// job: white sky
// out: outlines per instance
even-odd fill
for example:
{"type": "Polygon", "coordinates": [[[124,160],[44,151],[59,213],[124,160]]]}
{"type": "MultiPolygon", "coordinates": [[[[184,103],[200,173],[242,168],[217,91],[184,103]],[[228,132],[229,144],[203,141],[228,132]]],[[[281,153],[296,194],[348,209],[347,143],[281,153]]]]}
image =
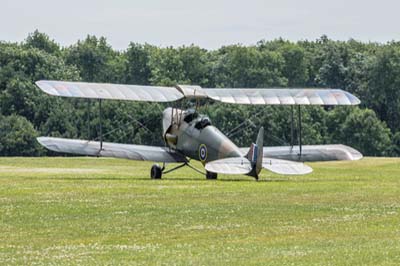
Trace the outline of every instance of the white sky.
{"type": "Polygon", "coordinates": [[[253,44],[262,39],[269,40],[281,37],[291,40],[314,40],[324,34],[333,39],[346,40],[353,38],[364,41],[386,42],[393,40],[400,40],[400,0],[336,0],[332,1],[316,0],[247,0],[243,1],[227,0],[163,0],[96,0],[0,0],[0,41],[21,41],[36,29],[47,34],[63,46],[73,44],[79,39],[85,38],[87,34],[106,37],[113,47],[120,50],[126,49],[130,41],[165,46],[174,46],[195,44],[208,49],[215,49],[227,44],[253,44]]]}

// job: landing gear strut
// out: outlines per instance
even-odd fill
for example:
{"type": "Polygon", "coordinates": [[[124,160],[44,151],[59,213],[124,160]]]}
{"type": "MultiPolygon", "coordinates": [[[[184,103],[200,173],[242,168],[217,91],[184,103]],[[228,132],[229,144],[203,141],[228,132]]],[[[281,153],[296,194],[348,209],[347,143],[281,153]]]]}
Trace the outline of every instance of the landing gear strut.
{"type": "Polygon", "coordinates": [[[151,179],[161,179],[162,175],[162,169],[158,164],[154,164],[151,169],[151,174],[150,172],[151,179]]]}
{"type": "MultiPolygon", "coordinates": [[[[201,171],[192,166],[186,162],[166,171],[165,170],[165,162],[161,168],[158,164],[154,164],[151,169],[150,173],[151,179],[161,179],[163,173],[166,174],[176,170],[185,166],[187,166],[192,169],[202,174],[204,174],[205,173],[201,171]]],[[[206,179],[210,180],[214,180],[217,179],[217,173],[206,171],[205,176],[206,174],[206,179]]]]}
{"type": "Polygon", "coordinates": [[[217,179],[217,173],[213,173],[213,172],[206,171],[206,179],[211,180],[213,180],[217,179]]]}

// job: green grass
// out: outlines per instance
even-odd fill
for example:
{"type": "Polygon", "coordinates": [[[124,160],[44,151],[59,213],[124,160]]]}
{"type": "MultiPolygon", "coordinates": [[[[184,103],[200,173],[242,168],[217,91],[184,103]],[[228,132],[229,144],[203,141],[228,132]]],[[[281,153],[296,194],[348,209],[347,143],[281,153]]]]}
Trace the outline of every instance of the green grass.
{"type": "Polygon", "coordinates": [[[280,176],[264,171],[259,182],[245,176],[220,176],[218,181],[208,181],[201,175],[187,168],[181,169],[165,176],[163,180],[149,180],[149,173],[151,164],[124,160],[91,158],[0,158],[0,265],[28,264],[137,265],[400,265],[400,159],[380,158],[368,158],[355,162],[313,163],[314,173],[304,176],[280,176]]]}

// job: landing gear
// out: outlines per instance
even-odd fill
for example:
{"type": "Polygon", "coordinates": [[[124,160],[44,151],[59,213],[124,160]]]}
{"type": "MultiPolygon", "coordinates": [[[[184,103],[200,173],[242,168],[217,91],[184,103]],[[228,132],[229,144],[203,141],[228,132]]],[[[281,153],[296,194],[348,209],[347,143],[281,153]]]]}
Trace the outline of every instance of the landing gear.
{"type": "Polygon", "coordinates": [[[217,178],[217,173],[213,173],[213,172],[206,171],[206,179],[212,180],[216,180],[217,178]]]}
{"type": "MultiPolygon", "coordinates": [[[[163,174],[167,174],[169,173],[185,166],[187,166],[192,169],[204,175],[204,172],[203,172],[192,166],[186,162],[184,162],[184,163],[173,168],[168,170],[164,169],[166,168],[165,162],[161,168],[158,164],[154,164],[151,169],[150,173],[151,179],[161,179],[163,174]]],[[[207,170],[206,174],[206,178],[209,179],[217,179],[217,175],[216,173],[208,172],[207,170]]]]}
{"type": "Polygon", "coordinates": [[[151,174],[150,172],[151,179],[161,179],[162,175],[162,169],[158,164],[154,164],[151,169],[151,174]]]}

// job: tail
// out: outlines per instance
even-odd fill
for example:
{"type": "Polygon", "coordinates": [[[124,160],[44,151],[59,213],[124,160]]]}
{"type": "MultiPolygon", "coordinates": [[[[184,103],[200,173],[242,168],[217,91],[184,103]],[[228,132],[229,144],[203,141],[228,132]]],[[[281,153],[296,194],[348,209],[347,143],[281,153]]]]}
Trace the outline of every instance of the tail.
{"type": "Polygon", "coordinates": [[[254,143],[251,145],[246,157],[251,163],[253,168],[251,172],[248,175],[252,176],[258,179],[258,176],[262,169],[263,149],[263,145],[264,129],[265,128],[261,127],[258,133],[257,139],[255,145],[254,143]]]}

